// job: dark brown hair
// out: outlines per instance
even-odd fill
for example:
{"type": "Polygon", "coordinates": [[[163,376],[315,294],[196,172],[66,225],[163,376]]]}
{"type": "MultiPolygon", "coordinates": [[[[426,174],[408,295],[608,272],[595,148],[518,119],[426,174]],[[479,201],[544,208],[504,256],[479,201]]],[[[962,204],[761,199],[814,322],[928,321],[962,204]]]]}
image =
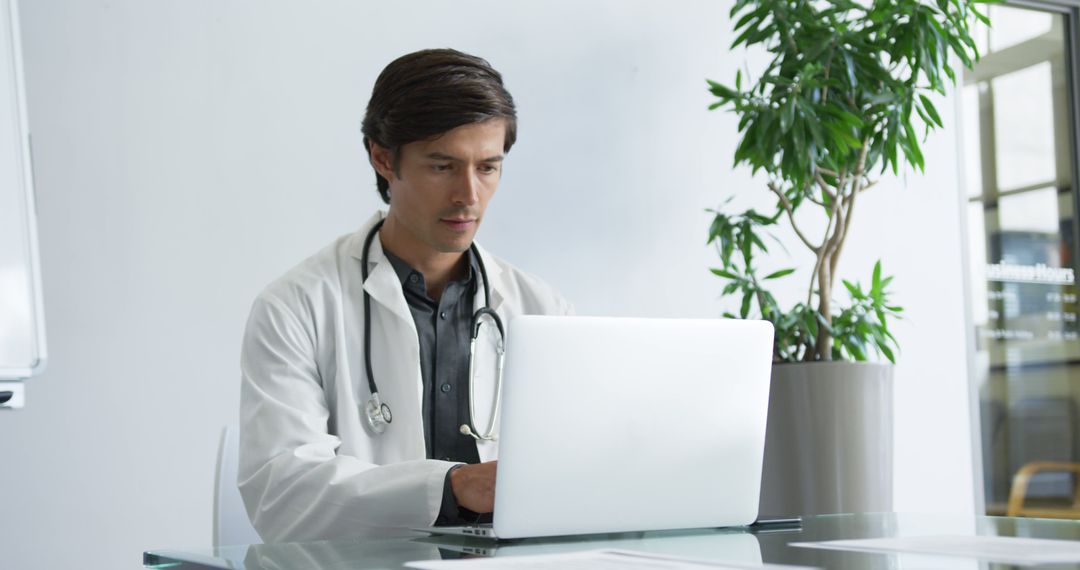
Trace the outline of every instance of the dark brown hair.
{"type": "MultiPolygon", "coordinates": [[[[506,119],[504,152],[508,152],[516,140],[516,113],[513,99],[503,84],[501,75],[484,59],[451,49],[433,49],[419,51],[402,56],[390,63],[377,78],[362,126],[363,142],[370,159],[372,142],[391,151],[395,174],[398,170],[401,146],[412,142],[431,139],[460,126],[498,118],[506,119]]],[[[377,189],[384,202],[389,203],[389,182],[376,172],[377,189]]]]}

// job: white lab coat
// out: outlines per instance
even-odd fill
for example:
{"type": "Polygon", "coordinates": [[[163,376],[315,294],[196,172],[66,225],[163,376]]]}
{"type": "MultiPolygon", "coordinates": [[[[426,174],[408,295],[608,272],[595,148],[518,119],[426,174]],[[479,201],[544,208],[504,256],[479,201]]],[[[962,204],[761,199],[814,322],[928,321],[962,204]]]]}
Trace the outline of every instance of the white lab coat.
{"type": "MultiPolygon", "coordinates": [[[[238,482],[249,516],[262,538],[269,542],[310,540],[378,534],[394,529],[431,526],[440,510],[445,474],[454,463],[426,459],[422,417],[422,385],[417,332],[398,277],[376,237],[369,252],[369,280],[363,284],[360,267],[364,239],[372,225],[385,214],[379,212],[356,233],[343,236],[272,283],[255,299],[244,335],[241,362],[240,452],[238,482]],[[363,359],[363,289],[371,295],[372,365],[381,400],[392,408],[393,423],[379,436],[366,425],[364,407],[370,396],[363,359]]],[[[490,279],[491,305],[506,324],[516,314],[569,314],[572,307],[546,284],[479,249],[490,279]]],[[[477,347],[475,425],[485,430],[493,408],[495,365],[493,327],[486,326],[477,347]]],[[[482,462],[497,458],[497,442],[480,442],[476,445],[482,462]]],[[[484,305],[482,286],[473,302],[476,308],[484,305]]]]}

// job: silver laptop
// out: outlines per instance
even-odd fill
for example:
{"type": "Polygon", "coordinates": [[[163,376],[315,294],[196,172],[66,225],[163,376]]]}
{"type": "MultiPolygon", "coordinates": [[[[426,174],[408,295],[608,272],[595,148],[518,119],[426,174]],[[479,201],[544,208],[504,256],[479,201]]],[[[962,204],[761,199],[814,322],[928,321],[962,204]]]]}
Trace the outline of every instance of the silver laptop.
{"type": "Polygon", "coordinates": [[[522,316],[509,323],[493,524],[458,527],[431,527],[426,532],[502,539],[617,532],[750,525],[757,517],[766,425],[773,336],[773,326],[765,321],[522,316]]]}

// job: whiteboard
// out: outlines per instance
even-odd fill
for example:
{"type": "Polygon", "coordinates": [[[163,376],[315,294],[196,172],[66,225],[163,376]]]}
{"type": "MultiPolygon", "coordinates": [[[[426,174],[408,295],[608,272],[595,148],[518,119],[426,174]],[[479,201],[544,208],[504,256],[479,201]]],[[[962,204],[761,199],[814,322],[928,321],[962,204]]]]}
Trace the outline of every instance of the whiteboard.
{"type": "Polygon", "coordinates": [[[37,238],[36,213],[21,57],[16,0],[0,0],[0,380],[22,380],[41,373],[46,360],[45,333],[37,238]]]}

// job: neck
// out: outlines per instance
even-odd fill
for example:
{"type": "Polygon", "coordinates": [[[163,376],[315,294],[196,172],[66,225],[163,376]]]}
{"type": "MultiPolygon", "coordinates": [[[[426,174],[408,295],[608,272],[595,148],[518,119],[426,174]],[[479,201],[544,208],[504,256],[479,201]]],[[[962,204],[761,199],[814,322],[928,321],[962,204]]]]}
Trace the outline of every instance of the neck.
{"type": "Polygon", "coordinates": [[[467,255],[463,252],[443,252],[435,250],[425,244],[414,239],[410,233],[395,222],[393,218],[388,216],[378,235],[383,248],[391,252],[423,275],[429,297],[438,301],[446,285],[451,281],[462,278],[467,272],[467,255]]]}

